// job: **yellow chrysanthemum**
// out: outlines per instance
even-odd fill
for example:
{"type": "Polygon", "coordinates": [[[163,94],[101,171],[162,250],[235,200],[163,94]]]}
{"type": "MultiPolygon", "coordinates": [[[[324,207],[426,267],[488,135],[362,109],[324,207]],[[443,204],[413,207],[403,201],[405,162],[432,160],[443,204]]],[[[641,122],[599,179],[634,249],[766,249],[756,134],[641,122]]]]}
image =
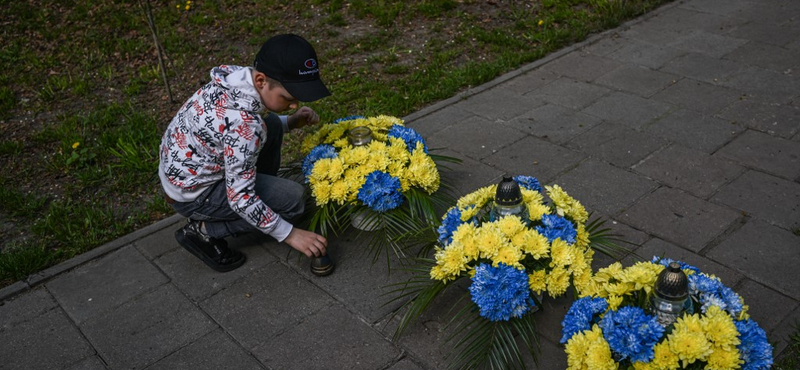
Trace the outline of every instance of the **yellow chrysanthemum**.
{"type": "Polygon", "coordinates": [[[458,227],[453,233],[452,239],[453,239],[452,243],[458,243],[462,245],[464,253],[470,261],[478,258],[479,254],[479,249],[476,240],[476,236],[477,230],[476,226],[470,223],[465,223],[458,226],[458,227]]]}
{"type": "Polygon", "coordinates": [[[641,262],[629,267],[623,272],[622,277],[624,281],[633,285],[631,290],[639,290],[644,289],[648,294],[656,282],[658,275],[651,267],[653,263],[641,263],[641,262]]]}
{"type": "Polygon", "coordinates": [[[324,143],[333,143],[345,137],[346,133],[348,129],[346,125],[336,124],[338,125],[331,125],[330,129],[328,132],[324,141],[324,143]]]}
{"type": "Polygon", "coordinates": [[[359,190],[363,185],[366,181],[366,175],[362,174],[356,169],[349,169],[345,171],[344,181],[347,186],[348,197],[348,201],[354,201],[356,198],[359,190]]]}
{"type": "Polygon", "coordinates": [[[523,267],[520,261],[523,257],[521,251],[509,245],[507,245],[499,248],[498,252],[492,260],[492,264],[495,268],[501,263],[511,266],[519,268],[523,267]]]}
{"type": "Polygon", "coordinates": [[[313,183],[311,187],[312,193],[317,205],[321,206],[327,204],[330,198],[330,189],[331,187],[329,181],[318,181],[320,182],[313,183]]]}
{"type": "Polygon", "coordinates": [[[324,181],[329,179],[330,168],[333,161],[333,158],[323,158],[316,161],[313,166],[308,180],[312,183],[317,182],[324,181]]]}
{"type": "Polygon", "coordinates": [[[583,294],[588,288],[591,282],[591,269],[587,266],[586,268],[579,271],[573,271],[573,284],[577,290],[579,294],[583,294]]]}
{"type": "Polygon", "coordinates": [[[346,167],[343,160],[338,157],[334,158],[331,158],[330,164],[328,168],[328,179],[332,181],[339,180],[344,174],[346,167]]]}
{"type": "Polygon", "coordinates": [[[526,230],[522,230],[524,231],[517,234],[510,238],[511,244],[516,248],[524,252],[525,252],[526,246],[526,230]]]}
{"type": "Polygon", "coordinates": [[[537,221],[541,219],[542,215],[546,214],[549,210],[548,207],[543,204],[543,195],[537,191],[521,188],[521,192],[523,196],[523,202],[525,203],[528,210],[530,220],[537,221]]]}
{"type": "Polygon", "coordinates": [[[391,160],[387,167],[387,171],[391,176],[396,177],[402,182],[405,182],[410,184],[413,180],[413,174],[409,172],[407,167],[404,163],[396,161],[391,160]]]}
{"type": "Polygon", "coordinates": [[[513,215],[500,218],[497,222],[497,226],[504,236],[512,240],[517,234],[522,233],[526,228],[520,217],[513,215]]]}
{"type": "MultiPolygon", "coordinates": [[[[737,320],[746,320],[750,319],[750,316],[748,312],[749,310],[749,306],[743,304],[742,309],[742,310],[739,315],[738,314],[737,320]]],[[[743,302],[743,299],[741,299],[739,300],[743,302]]]]}
{"type": "Polygon", "coordinates": [[[546,205],[539,203],[526,203],[528,212],[529,213],[529,217],[532,221],[536,221],[541,220],[543,215],[549,214],[550,209],[546,205]]]}
{"type": "Polygon", "coordinates": [[[435,255],[437,266],[440,266],[441,274],[447,279],[452,279],[458,276],[461,272],[466,270],[466,265],[468,261],[461,248],[456,245],[451,244],[448,248],[442,249],[437,249],[435,255]]]}
{"type": "Polygon", "coordinates": [[[591,343],[586,336],[587,331],[574,334],[565,345],[565,351],[567,355],[568,370],[582,370],[587,369],[585,362],[587,352],[591,343]]]}
{"type": "Polygon", "coordinates": [[[703,322],[698,314],[691,315],[685,315],[679,318],[678,319],[675,325],[675,330],[685,330],[695,332],[704,332],[704,327],[703,322]]]}
{"type": "Polygon", "coordinates": [[[645,362],[634,362],[633,365],[633,369],[636,370],[661,370],[651,362],[643,363],[645,362]]]}
{"type": "Polygon", "coordinates": [[[456,278],[453,276],[451,276],[445,272],[441,265],[436,265],[431,268],[430,273],[430,278],[433,280],[443,281],[445,282],[449,280],[453,280],[456,278]]]}
{"type": "Polygon", "coordinates": [[[586,230],[584,224],[578,223],[576,231],[577,232],[576,241],[575,245],[580,248],[588,248],[590,243],[589,234],[586,230]]]}
{"type": "Polygon", "coordinates": [[[727,313],[717,306],[711,305],[707,310],[702,321],[704,330],[709,338],[715,346],[729,348],[735,347],[741,343],[738,337],[738,331],[731,317],[727,313]]]}
{"type": "Polygon", "coordinates": [[[610,347],[607,341],[601,337],[591,343],[586,353],[586,364],[590,370],[614,370],[618,369],[618,365],[613,359],[610,347]]]}
{"type": "Polygon", "coordinates": [[[419,186],[428,193],[432,193],[439,189],[440,181],[440,177],[435,163],[424,151],[421,143],[417,142],[417,147],[412,154],[410,158],[410,163],[408,167],[408,171],[411,182],[414,186],[419,186]]]}
{"type": "Polygon", "coordinates": [[[480,257],[483,258],[492,259],[498,252],[500,248],[508,243],[506,239],[498,229],[491,223],[485,223],[479,230],[475,240],[478,246],[480,253],[480,257]]]}
{"type": "Polygon", "coordinates": [[[550,264],[551,267],[566,267],[572,263],[572,255],[570,252],[571,248],[569,244],[559,238],[554,240],[551,244],[550,253],[552,260],[550,264]]]}
{"type": "Polygon", "coordinates": [[[603,337],[600,328],[595,324],[592,329],[575,334],[568,341],[565,346],[568,363],[568,369],[583,370],[607,370],[618,369],[618,365],[613,359],[609,345],[603,337]]]}
{"type": "Polygon", "coordinates": [[[610,310],[615,310],[619,309],[619,308],[623,302],[624,297],[615,295],[609,295],[606,299],[608,303],[609,309],[610,310]]]}
{"type": "Polygon", "coordinates": [[[403,157],[407,158],[410,154],[406,144],[404,140],[400,138],[396,137],[389,137],[387,141],[388,148],[390,155],[394,158],[403,158],[403,157]]]}
{"type": "Polygon", "coordinates": [[[529,229],[524,232],[524,237],[522,247],[522,251],[533,256],[536,260],[547,256],[550,252],[550,244],[545,236],[542,235],[533,229],[529,229]]]}
{"type": "Polygon", "coordinates": [[[330,189],[330,199],[340,205],[343,205],[348,199],[348,188],[346,183],[342,180],[339,180],[332,183],[330,189]]]}
{"type": "Polygon", "coordinates": [[[623,270],[622,266],[620,262],[615,262],[604,268],[600,268],[595,275],[595,281],[601,284],[607,283],[618,279],[621,275],[623,270]]]}
{"type": "Polygon", "coordinates": [[[668,341],[662,341],[654,346],[654,358],[650,363],[655,366],[656,369],[673,370],[678,369],[680,365],[678,356],[670,350],[668,341]]]}
{"type": "Polygon", "coordinates": [[[462,221],[466,221],[475,216],[476,213],[494,197],[496,189],[496,185],[493,185],[481,188],[460,198],[457,202],[457,207],[462,210],[462,221]],[[471,209],[464,209],[472,205],[471,209]]]}
{"type": "Polygon", "coordinates": [[[594,279],[590,278],[586,284],[581,287],[580,295],[579,296],[580,298],[589,296],[597,298],[605,298],[609,295],[605,291],[594,279]]]}
{"type": "Polygon", "coordinates": [[[545,279],[547,274],[545,270],[537,270],[532,273],[528,275],[529,279],[529,289],[537,293],[537,294],[541,294],[546,288],[546,283],[545,279]]]}
{"type": "Polygon", "coordinates": [[[694,327],[694,324],[685,325],[687,317],[696,317],[696,315],[691,315],[680,318],[676,321],[673,331],[668,336],[670,350],[676,354],[681,361],[683,368],[698,360],[703,360],[712,352],[711,345],[702,329],[698,330],[691,330],[690,327],[694,327]]]}
{"type": "Polygon", "coordinates": [[[568,216],[579,223],[585,223],[588,219],[588,213],[582,205],[578,201],[571,197],[558,185],[554,185],[545,187],[549,196],[557,208],[559,214],[563,216],[568,216]]]}
{"type": "Polygon", "coordinates": [[[383,115],[378,116],[370,117],[366,119],[366,124],[377,129],[388,129],[395,124],[399,125],[403,125],[404,121],[398,118],[393,116],[383,115]]]}
{"type": "Polygon", "coordinates": [[[575,246],[573,246],[568,248],[569,254],[570,254],[569,258],[571,262],[569,265],[569,271],[577,271],[582,270],[587,267],[590,267],[587,262],[585,253],[582,250],[575,246]]]}
{"type": "Polygon", "coordinates": [[[623,296],[628,294],[632,292],[633,284],[631,283],[621,281],[616,283],[606,283],[605,288],[609,295],[623,296]]]}
{"type": "Polygon", "coordinates": [[[368,148],[364,146],[355,147],[342,149],[339,153],[339,157],[349,166],[359,166],[367,161],[369,157],[370,152],[368,148]]]}
{"type": "Polygon", "coordinates": [[[557,297],[565,293],[569,286],[570,280],[570,275],[567,270],[559,266],[552,269],[549,273],[546,279],[547,287],[548,294],[552,297],[557,297]]]}
{"type": "Polygon", "coordinates": [[[340,139],[335,141],[330,145],[332,145],[337,148],[344,148],[348,146],[349,144],[349,140],[346,138],[342,138],[340,139]]]}
{"type": "Polygon", "coordinates": [[[725,347],[713,346],[711,352],[706,359],[707,363],[705,369],[710,370],[722,370],[739,369],[744,362],[740,357],[740,353],[736,347],[725,347]]]}

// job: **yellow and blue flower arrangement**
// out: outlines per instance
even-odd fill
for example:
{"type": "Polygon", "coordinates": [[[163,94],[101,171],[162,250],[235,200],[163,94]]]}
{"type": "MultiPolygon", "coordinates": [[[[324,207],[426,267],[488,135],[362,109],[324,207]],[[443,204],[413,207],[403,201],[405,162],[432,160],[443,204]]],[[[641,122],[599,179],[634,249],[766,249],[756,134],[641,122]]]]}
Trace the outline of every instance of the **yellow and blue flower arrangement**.
{"type": "Polygon", "coordinates": [[[541,308],[541,298],[545,292],[551,297],[562,296],[571,287],[581,292],[588,287],[592,277],[591,264],[595,248],[610,254],[619,250],[609,229],[601,229],[602,221],[596,220],[589,222],[589,215],[581,203],[570,196],[558,185],[541,187],[537,179],[529,176],[517,176],[512,179],[518,184],[524,206],[524,213],[500,216],[491,211],[498,185],[484,187],[462,197],[442,217],[433,259],[420,259],[421,266],[413,269],[415,274],[409,281],[398,285],[399,298],[409,298],[407,310],[396,332],[396,338],[428,308],[437,296],[456,281],[469,279],[468,300],[464,300],[451,322],[456,327],[447,341],[455,340],[453,347],[457,353],[450,365],[454,368],[518,368],[523,366],[520,348],[515,333],[534,358],[535,335],[533,313],[541,308]]]}
{"type": "Polygon", "coordinates": [[[316,207],[311,220],[311,228],[319,230],[325,235],[331,232],[338,233],[347,228],[350,216],[366,214],[364,229],[378,231],[372,242],[374,258],[379,257],[381,249],[385,249],[388,262],[390,248],[380,248],[388,245],[398,255],[402,255],[409,242],[430,228],[428,221],[436,219],[434,208],[436,204],[446,202],[447,198],[437,193],[441,183],[436,161],[459,162],[451,157],[431,155],[423,137],[414,130],[404,126],[402,120],[391,116],[381,115],[372,117],[349,116],[321,126],[318,130],[304,139],[301,149],[306,155],[302,162],[302,173],[316,207]],[[371,141],[363,145],[354,145],[348,139],[348,135],[354,128],[367,127],[371,133],[371,141]]]}
{"type": "Polygon", "coordinates": [[[673,260],[654,257],[651,262],[639,262],[627,268],[615,263],[598,271],[581,293],[583,297],[574,302],[562,322],[562,338],[568,358],[568,369],[637,369],[705,369],[726,370],[733,369],[754,370],[769,369],[772,364],[772,347],[768,342],[764,330],[749,318],[743,299],[714,276],[703,273],[696,267],[680,262],[680,267],[688,277],[688,309],[675,322],[664,327],[651,312],[647,302],[658,276],[673,260]]]}

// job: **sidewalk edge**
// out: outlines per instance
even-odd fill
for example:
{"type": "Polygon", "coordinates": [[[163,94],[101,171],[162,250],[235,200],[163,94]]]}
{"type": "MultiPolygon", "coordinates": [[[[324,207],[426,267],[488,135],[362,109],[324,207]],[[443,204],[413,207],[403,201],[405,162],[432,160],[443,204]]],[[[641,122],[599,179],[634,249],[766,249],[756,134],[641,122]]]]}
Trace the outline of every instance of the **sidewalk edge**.
{"type": "Polygon", "coordinates": [[[4,288],[0,289],[0,301],[3,301],[33,288],[61,274],[90,261],[105,255],[148,235],[177,223],[184,218],[179,214],[175,214],[169,217],[132,232],[70,259],[33,274],[4,288]]]}

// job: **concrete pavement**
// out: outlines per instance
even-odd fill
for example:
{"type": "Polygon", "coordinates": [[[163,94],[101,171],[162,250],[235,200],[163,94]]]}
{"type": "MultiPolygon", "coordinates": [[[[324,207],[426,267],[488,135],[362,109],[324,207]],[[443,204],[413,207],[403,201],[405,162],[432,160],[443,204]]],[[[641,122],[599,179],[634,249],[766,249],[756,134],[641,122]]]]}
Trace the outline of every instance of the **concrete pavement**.
{"type": "MultiPolygon", "coordinates": [[[[446,174],[462,192],[496,182],[503,173],[533,175],[544,184],[557,183],[590,209],[609,218],[614,229],[633,242],[630,257],[660,255],[683,260],[720,277],[744,297],[753,319],[760,323],[780,354],[795,322],[800,322],[800,17],[800,3],[789,0],[694,0],[673,2],[641,18],[560,51],[495,80],[405,117],[407,124],[424,134],[430,147],[442,147],[465,162],[446,174]]],[[[396,305],[385,305],[384,285],[405,280],[405,273],[389,271],[361,252],[364,243],[348,235],[331,240],[337,269],[332,276],[317,279],[308,270],[308,261],[288,247],[251,234],[230,242],[249,256],[245,266],[223,275],[212,271],[178,245],[172,234],[185,220],[174,216],[0,290],[0,369],[372,369],[413,370],[442,368],[444,310],[432,310],[399,341],[391,342],[396,305]]],[[[540,369],[565,369],[567,360],[559,344],[561,321],[570,301],[545,300],[546,310],[536,314],[541,348],[540,369]]],[[[598,256],[595,269],[612,261],[598,256]]]]}

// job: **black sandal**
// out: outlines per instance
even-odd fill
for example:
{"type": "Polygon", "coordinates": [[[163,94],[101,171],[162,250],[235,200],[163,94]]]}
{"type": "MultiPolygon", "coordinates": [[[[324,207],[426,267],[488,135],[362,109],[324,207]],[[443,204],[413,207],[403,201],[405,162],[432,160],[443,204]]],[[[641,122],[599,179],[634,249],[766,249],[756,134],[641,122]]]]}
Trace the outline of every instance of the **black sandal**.
{"type": "Polygon", "coordinates": [[[175,237],[179,244],[206,264],[213,269],[219,272],[228,272],[242,266],[246,259],[245,255],[238,251],[228,247],[227,242],[223,239],[213,238],[200,231],[200,222],[190,220],[188,224],[175,232],[175,237]]]}

